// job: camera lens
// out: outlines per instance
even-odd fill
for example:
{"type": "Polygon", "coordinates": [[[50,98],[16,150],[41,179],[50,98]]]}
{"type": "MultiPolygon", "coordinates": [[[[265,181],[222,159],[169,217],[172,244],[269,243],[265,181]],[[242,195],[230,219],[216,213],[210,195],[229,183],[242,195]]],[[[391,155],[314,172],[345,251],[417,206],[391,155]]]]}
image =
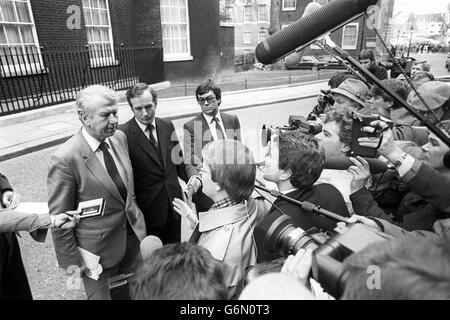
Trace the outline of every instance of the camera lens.
{"type": "Polygon", "coordinates": [[[301,247],[306,250],[307,248],[315,249],[320,245],[302,229],[295,226],[292,220],[289,216],[274,212],[269,215],[261,222],[260,227],[264,232],[263,249],[270,253],[278,253],[285,257],[290,254],[295,255],[301,247]]]}

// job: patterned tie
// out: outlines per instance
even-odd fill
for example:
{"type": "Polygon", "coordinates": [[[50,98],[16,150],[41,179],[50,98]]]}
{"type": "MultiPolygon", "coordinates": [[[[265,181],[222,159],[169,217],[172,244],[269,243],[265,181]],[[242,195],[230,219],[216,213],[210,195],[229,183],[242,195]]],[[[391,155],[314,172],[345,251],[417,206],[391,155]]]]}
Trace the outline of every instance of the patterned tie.
{"type": "Polygon", "coordinates": [[[155,128],[153,124],[149,124],[147,127],[147,128],[149,132],[149,139],[150,141],[156,149],[159,149],[158,143],[155,138],[153,134],[153,132],[155,129],[155,128]]]}
{"type": "Polygon", "coordinates": [[[224,135],[221,129],[220,122],[218,118],[217,117],[213,117],[212,122],[216,122],[216,132],[218,140],[224,139],[224,135]]]}
{"type": "Polygon", "coordinates": [[[109,152],[108,148],[109,148],[108,144],[102,141],[99,147],[103,152],[105,165],[108,173],[116,186],[124,202],[126,202],[127,196],[127,190],[125,185],[120,175],[116,165],[112,156],[109,152]]]}

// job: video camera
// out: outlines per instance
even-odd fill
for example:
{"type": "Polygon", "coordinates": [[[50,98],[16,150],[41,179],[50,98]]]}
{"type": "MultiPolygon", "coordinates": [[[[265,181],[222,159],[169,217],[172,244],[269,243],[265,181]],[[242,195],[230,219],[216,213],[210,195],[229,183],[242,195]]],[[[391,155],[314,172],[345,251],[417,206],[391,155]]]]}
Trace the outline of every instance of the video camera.
{"type": "Polygon", "coordinates": [[[322,287],[326,292],[336,298],[341,297],[344,291],[346,282],[348,278],[343,262],[346,258],[352,254],[362,250],[367,246],[373,243],[393,239],[388,235],[361,224],[354,224],[344,227],[339,227],[335,228],[335,234],[331,235],[319,232],[314,228],[306,231],[296,226],[290,217],[284,214],[277,212],[273,212],[262,221],[260,230],[264,230],[264,237],[262,250],[272,253],[278,253],[285,257],[291,254],[295,255],[299,249],[313,249],[312,276],[322,287]]]}
{"type": "Polygon", "coordinates": [[[301,116],[290,115],[288,121],[288,126],[277,127],[273,128],[271,127],[269,128],[264,124],[262,128],[261,138],[261,142],[263,146],[267,146],[268,142],[270,141],[273,134],[279,133],[285,131],[292,131],[296,130],[301,132],[305,134],[314,135],[322,131],[322,126],[314,124],[308,122],[305,117],[301,116]]]}

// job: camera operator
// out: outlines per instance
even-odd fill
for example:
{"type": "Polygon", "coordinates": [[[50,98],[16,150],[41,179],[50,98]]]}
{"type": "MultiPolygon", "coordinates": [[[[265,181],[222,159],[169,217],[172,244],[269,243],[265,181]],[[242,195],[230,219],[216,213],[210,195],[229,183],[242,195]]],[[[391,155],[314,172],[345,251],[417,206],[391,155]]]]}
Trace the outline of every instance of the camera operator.
{"type": "MultiPolygon", "coordinates": [[[[314,185],[323,170],[324,160],[318,151],[317,144],[313,137],[305,135],[298,131],[280,132],[279,136],[274,135],[270,142],[268,154],[265,159],[263,170],[263,179],[276,183],[279,191],[285,195],[300,201],[307,201],[345,217],[350,216],[341,193],[333,186],[325,183],[314,185]]],[[[296,225],[305,230],[315,227],[326,231],[335,229],[335,221],[305,211],[296,205],[281,199],[277,199],[266,216],[255,228],[254,234],[258,249],[258,262],[262,262],[276,259],[282,256],[275,254],[270,254],[264,251],[262,243],[264,236],[264,231],[260,228],[271,213],[280,211],[292,218],[296,225]]]]}
{"type": "MultiPolygon", "coordinates": [[[[391,130],[385,130],[383,134],[379,152],[394,164],[399,174],[412,190],[424,200],[428,205],[410,214],[407,219],[415,219],[417,224],[411,233],[384,220],[375,218],[371,219],[355,215],[350,218],[349,223],[358,221],[383,231],[393,236],[411,235],[416,237],[445,238],[450,236],[450,197],[448,197],[448,191],[450,187],[450,171],[444,162],[444,157],[450,149],[435,135],[430,133],[429,143],[423,147],[425,153],[422,159],[417,160],[399,149],[394,142],[391,130]],[[425,230],[417,230],[419,223],[423,226],[425,230]],[[434,231],[434,233],[426,230],[427,229],[434,231]]],[[[351,200],[366,204],[367,209],[365,213],[368,216],[376,215],[380,210],[362,187],[364,180],[364,175],[367,175],[367,165],[355,163],[355,180],[360,181],[361,194],[366,194],[358,199],[353,195],[351,200]]],[[[374,148],[378,147],[380,139],[366,138],[359,138],[360,145],[374,148]]],[[[388,125],[382,121],[376,121],[370,124],[385,129],[388,125]]],[[[441,128],[450,128],[450,120],[440,124],[441,128]]]]}
{"type": "Polygon", "coordinates": [[[372,50],[366,49],[368,50],[362,50],[359,55],[358,57],[359,63],[376,77],[380,80],[383,80],[388,78],[387,70],[382,66],[378,65],[377,64],[375,60],[374,53],[372,50]]]}
{"type": "MultiPolygon", "coordinates": [[[[449,104],[450,94],[450,87],[447,83],[439,81],[429,81],[421,85],[417,90],[418,92],[429,107],[428,109],[414,91],[410,92],[407,99],[407,103],[428,119],[431,123],[435,124],[440,121],[449,120],[450,118],[450,108],[449,104]]],[[[397,123],[416,126],[421,125],[420,121],[404,108],[399,108],[391,111],[391,119],[397,123]]]]}
{"type": "MultiPolygon", "coordinates": [[[[391,119],[391,113],[395,112],[400,108],[404,109],[403,107],[396,103],[396,101],[383,90],[377,86],[373,86],[370,91],[370,97],[367,101],[367,107],[358,113],[367,115],[374,114],[379,115],[388,119],[391,119]]],[[[393,130],[395,140],[407,141],[411,141],[415,143],[419,146],[426,144],[428,140],[428,129],[425,127],[412,127],[412,126],[399,123],[395,123],[393,130]]],[[[394,79],[386,79],[381,82],[388,87],[393,92],[400,96],[404,100],[406,100],[408,95],[408,91],[405,85],[400,80],[394,79]]]]}
{"type": "Polygon", "coordinates": [[[6,177],[0,173],[0,199],[2,208],[0,211],[0,300],[14,300],[18,299],[23,300],[31,300],[32,296],[28,281],[21,257],[20,249],[15,232],[22,231],[28,231],[35,241],[44,242],[47,234],[47,228],[51,227],[54,228],[69,229],[74,227],[78,220],[76,216],[73,217],[74,212],[61,213],[50,217],[49,214],[33,214],[25,213],[14,210],[19,204],[20,200],[19,195],[13,190],[6,177]]]}
{"type": "Polygon", "coordinates": [[[334,104],[334,100],[333,95],[330,91],[330,89],[335,89],[343,82],[347,79],[356,79],[355,75],[345,72],[341,72],[331,77],[328,83],[329,89],[327,90],[322,90],[318,96],[318,104],[313,108],[312,112],[308,115],[307,120],[310,121],[316,121],[320,119],[320,116],[328,111],[332,108],[334,104]]]}

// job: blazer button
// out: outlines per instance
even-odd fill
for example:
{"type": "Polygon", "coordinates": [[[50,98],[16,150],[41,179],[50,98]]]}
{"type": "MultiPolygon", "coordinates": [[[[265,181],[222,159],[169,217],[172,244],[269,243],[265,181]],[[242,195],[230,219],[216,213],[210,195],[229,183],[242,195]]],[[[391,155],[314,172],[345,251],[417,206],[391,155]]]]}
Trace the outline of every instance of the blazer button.
{"type": "Polygon", "coordinates": [[[123,224],[123,229],[127,228],[126,227],[126,224],[123,224]]]}

